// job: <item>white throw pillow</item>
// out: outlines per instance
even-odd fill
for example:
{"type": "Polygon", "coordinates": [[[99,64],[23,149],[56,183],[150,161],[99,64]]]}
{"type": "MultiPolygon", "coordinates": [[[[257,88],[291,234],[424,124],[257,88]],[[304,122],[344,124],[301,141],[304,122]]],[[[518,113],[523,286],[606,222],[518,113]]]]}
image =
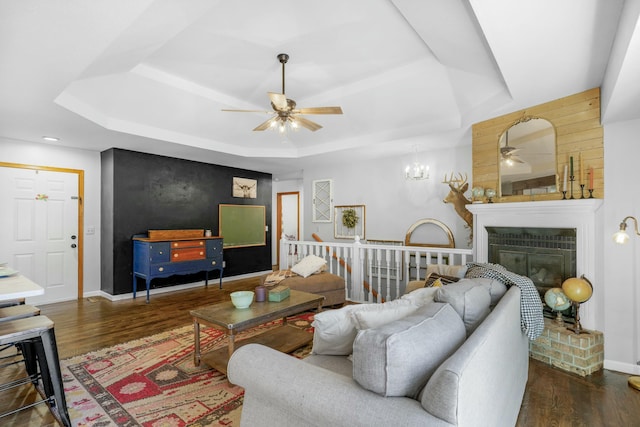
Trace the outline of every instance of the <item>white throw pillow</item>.
{"type": "Polygon", "coordinates": [[[317,256],[313,255],[308,255],[292,267],[291,271],[305,278],[321,270],[326,264],[326,260],[317,256]]]}
{"type": "Polygon", "coordinates": [[[419,306],[412,303],[412,301],[404,299],[400,299],[380,304],[365,304],[361,305],[355,310],[351,311],[351,318],[356,328],[360,330],[365,329],[375,328],[402,318],[416,311],[419,306]]]}
{"type": "Polygon", "coordinates": [[[348,305],[339,309],[329,310],[317,313],[312,324],[314,331],[312,353],[326,355],[348,355],[352,353],[353,342],[359,329],[366,329],[382,325],[407,316],[415,311],[419,306],[414,304],[409,300],[396,300],[380,304],[364,304],[348,305]]]}
{"type": "MultiPolygon", "coordinates": [[[[427,304],[434,301],[435,295],[438,288],[436,287],[422,287],[406,294],[401,297],[402,300],[407,300],[415,305],[420,306],[427,304]]],[[[424,284],[421,280],[420,284],[424,286],[424,284]]]]}
{"type": "Polygon", "coordinates": [[[351,354],[354,341],[357,331],[349,314],[358,305],[348,305],[338,309],[328,310],[315,314],[312,324],[314,330],[312,352],[313,354],[332,355],[347,355],[351,354]]]}

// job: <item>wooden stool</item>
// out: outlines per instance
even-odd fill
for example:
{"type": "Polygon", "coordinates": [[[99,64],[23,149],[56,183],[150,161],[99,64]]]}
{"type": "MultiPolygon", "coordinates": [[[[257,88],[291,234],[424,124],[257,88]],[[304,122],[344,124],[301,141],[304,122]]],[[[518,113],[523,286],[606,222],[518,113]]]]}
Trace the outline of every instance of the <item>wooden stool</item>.
{"type": "Polygon", "coordinates": [[[9,321],[29,317],[36,316],[40,314],[40,309],[34,306],[22,304],[23,305],[16,305],[0,308],[0,322],[9,321]]]}
{"type": "Polygon", "coordinates": [[[7,307],[17,305],[25,304],[25,298],[16,298],[18,299],[13,299],[0,301],[0,307],[7,307]]]}
{"type": "Polygon", "coordinates": [[[54,323],[45,316],[33,316],[0,323],[0,345],[15,344],[21,344],[24,352],[25,362],[29,376],[24,379],[16,381],[0,386],[0,390],[6,390],[21,385],[38,380],[38,376],[42,379],[45,399],[1,414],[0,417],[13,414],[21,410],[29,408],[44,402],[48,403],[53,414],[66,426],[71,426],[65,398],[54,330],[54,323]],[[35,365],[36,361],[40,369],[40,374],[32,375],[29,364],[35,365]]]}

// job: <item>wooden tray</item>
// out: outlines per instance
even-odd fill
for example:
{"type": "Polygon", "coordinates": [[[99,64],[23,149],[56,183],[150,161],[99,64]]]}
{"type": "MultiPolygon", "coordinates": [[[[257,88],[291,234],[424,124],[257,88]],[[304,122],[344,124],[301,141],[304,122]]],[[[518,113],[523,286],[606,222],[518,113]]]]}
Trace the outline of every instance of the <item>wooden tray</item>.
{"type": "Polygon", "coordinates": [[[167,240],[185,238],[196,238],[204,236],[204,229],[182,229],[180,230],[148,230],[149,239],[154,240],[167,240]]]}

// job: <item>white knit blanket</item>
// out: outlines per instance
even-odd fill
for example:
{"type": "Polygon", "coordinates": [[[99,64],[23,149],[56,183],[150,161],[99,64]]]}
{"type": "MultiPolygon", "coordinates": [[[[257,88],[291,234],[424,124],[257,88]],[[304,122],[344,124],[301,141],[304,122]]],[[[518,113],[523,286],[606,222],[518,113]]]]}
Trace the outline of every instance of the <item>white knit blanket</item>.
{"type": "Polygon", "coordinates": [[[508,286],[514,285],[519,287],[521,291],[520,309],[521,311],[521,330],[528,336],[530,340],[534,340],[542,334],[544,327],[543,307],[539,293],[531,279],[511,272],[501,265],[497,264],[472,262],[467,264],[468,269],[465,275],[466,278],[489,278],[497,280],[508,286]]]}

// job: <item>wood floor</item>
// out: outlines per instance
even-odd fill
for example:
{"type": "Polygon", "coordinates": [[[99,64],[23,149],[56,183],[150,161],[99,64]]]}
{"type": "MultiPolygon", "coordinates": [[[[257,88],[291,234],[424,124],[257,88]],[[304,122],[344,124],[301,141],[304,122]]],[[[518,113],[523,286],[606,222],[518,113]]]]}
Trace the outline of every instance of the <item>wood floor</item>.
{"type": "MultiPolygon", "coordinates": [[[[258,277],[225,283],[221,291],[216,285],[156,295],[152,295],[150,303],[146,305],[144,297],[113,302],[103,298],[86,298],[82,300],[40,306],[42,313],[54,320],[59,352],[62,359],[178,327],[191,324],[189,310],[196,307],[230,299],[229,295],[231,291],[252,289],[257,285],[258,277]]],[[[611,371],[602,371],[585,378],[568,373],[531,360],[528,383],[517,426],[568,426],[610,426],[623,427],[640,426],[640,393],[627,385],[627,375],[611,371]]],[[[0,426],[52,426],[57,424],[44,405],[39,405],[33,409],[22,411],[16,415],[0,419],[0,426]]],[[[32,401],[37,397],[30,387],[25,387],[17,393],[13,390],[0,393],[0,411],[32,401]]]]}

